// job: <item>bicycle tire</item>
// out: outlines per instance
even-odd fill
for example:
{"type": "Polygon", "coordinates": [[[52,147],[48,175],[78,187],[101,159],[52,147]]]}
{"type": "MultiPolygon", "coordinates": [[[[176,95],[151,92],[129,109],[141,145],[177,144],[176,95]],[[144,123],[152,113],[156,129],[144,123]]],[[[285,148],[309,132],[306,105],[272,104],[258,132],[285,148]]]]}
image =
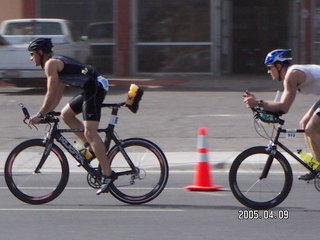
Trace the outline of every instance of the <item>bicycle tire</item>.
{"type": "Polygon", "coordinates": [[[38,164],[45,149],[45,144],[43,139],[32,139],[21,143],[14,148],[9,155],[6,161],[4,171],[6,183],[9,189],[13,195],[22,201],[31,204],[42,204],[50,202],[60,195],[66,186],[69,176],[69,166],[66,157],[62,151],[58,146],[53,144],[49,155],[39,173],[34,173],[35,169],[38,164]]]}
{"type": "Polygon", "coordinates": [[[244,205],[252,209],[260,210],[273,208],[283,202],[288,195],[291,189],[293,180],[291,167],[287,160],[280,152],[276,151],[268,176],[264,179],[260,179],[260,176],[266,161],[270,154],[265,146],[257,146],[248,149],[239,154],[231,165],[229,173],[229,182],[230,188],[235,198],[244,205]]]}
{"type": "MultiPolygon", "coordinates": [[[[139,173],[136,175],[120,175],[116,181],[111,185],[110,190],[111,194],[116,198],[121,201],[128,204],[142,204],[150,201],[157,197],[162,192],[166,185],[169,174],[169,169],[167,160],[165,155],[157,145],[148,140],[139,138],[132,138],[130,139],[126,139],[121,142],[121,146],[128,155],[137,169],[139,169],[139,173]]],[[[119,146],[114,146],[108,153],[108,158],[112,168],[115,172],[121,172],[131,170],[121,152],[119,146]]]]}

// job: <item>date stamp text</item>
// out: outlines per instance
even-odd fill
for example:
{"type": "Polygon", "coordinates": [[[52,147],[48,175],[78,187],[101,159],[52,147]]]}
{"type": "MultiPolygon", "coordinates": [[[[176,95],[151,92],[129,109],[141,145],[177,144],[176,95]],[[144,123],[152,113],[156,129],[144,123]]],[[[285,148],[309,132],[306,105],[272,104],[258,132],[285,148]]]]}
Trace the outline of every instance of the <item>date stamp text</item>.
{"type": "Polygon", "coordinates": [[[256,210],[244,209],[238,211],[238,219],[241,220],[276,220],[274,219],[283,220],[288,220],[289,218],[289,211],[284,209],[274,210],[256,210]]]}

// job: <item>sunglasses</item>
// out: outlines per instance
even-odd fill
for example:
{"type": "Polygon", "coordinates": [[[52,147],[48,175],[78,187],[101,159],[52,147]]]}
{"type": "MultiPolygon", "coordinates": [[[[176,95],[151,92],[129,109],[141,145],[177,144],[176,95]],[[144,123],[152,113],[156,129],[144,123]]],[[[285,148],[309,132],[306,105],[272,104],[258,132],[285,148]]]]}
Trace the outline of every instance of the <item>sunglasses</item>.
{"type": "Polygon", "coordinates": [[[266,66],[267,68],[267,70],[269,70],[273,67],[275,66],[272,64],[266,66]]]}
{"type": "Polygon", "coordinates": [[[34,52],[30,52],[30,56],[33,56],[37,53],[34,52]]]}

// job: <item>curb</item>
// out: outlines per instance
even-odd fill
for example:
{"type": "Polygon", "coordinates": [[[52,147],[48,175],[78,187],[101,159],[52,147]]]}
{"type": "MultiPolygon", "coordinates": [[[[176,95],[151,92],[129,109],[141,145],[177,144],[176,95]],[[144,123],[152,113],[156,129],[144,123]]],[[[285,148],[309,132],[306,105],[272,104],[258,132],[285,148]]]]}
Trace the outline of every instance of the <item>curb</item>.
{"type": "MultiPolygon", "coordinates": [[[[198,152],[165,152],[169,165],[169,169],[173,171],[194,171],[196,165],[198,161],[198,152]]],[[[231,165],[233,161],[238,155],[241,152],[208,152],[208,161],[213,172],[218,171],[224,172],[229,171],[231,165]]],[[[281,152],[287,159],[292,167],[293,173],[299,173],[297,172],[305,173],[306,169],[302,166],[295,160],[289,156],[285,153],[281,152]]],[[[70,172],[84,172],[86,171],[82,168],[77,167],[77,162],[71,158],[69,154],[66,151],[65,154],[69,160],[70,172]]],[[[0,156],[2,156],[0,159],[0,170],[3,171],[4,166],[6,159],[10,152],[0,152],[0,156]]]]}

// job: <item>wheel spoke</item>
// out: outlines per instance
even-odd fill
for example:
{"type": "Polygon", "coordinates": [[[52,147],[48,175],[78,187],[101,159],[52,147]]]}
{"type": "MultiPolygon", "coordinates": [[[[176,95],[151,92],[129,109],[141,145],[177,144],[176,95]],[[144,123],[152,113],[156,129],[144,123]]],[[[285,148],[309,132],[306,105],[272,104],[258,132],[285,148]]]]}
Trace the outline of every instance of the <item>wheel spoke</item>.
{"type": "Polygon", "coordinates": [[[39,163],[45,147],[43,141],[40,139],[33,139],[22,143],[15,148],[10,154],[6,162],[5,169],[5,178],[9,189],[15,196],[26,203],[37,204],[45,203],[51,201],[61,193],[67,184],[69,173],[69,166],[64,154],[58,147],[54,145],[51,150],[51,153],[44,162],[41,168],[41,171],[36,173],[34,171],[39,163]]]}
{"type": "Polygon", "coordinates": [[[268,178],[262,178],[260,177],[262,169],[264,169],[269,157],[269,153],[266,151],[266,147],[253,147],[242,152],[234,161],[231,166],[229,174],[229,182],[231,190],[233,194],[239,202],[248,207],[255,209],[266,209],[274,207],[281,203],[286,198],[290,191],[292,184],[292,171],[288,162],[283,155],[278,152],[274,157],[268,173],[268,178]]]}
{"type": "Polygon", "coordinates": [[[132,162],[138,171],[135,173],[128,175],[123,175],[122,172],[130,171],[132,170],[118,148],[112,149],[109,154],[112,169],[118,173],[119,173],[119,177],[114,183],[111,193],[119,200],[130,204],[141,204],[150,201],[160,194],[164,188],[166,184],[168,176],[168,166],[166,158],[160,149],[154,144],[141,139],[129,139],[124,141],[123,147],[132,162]]]}

